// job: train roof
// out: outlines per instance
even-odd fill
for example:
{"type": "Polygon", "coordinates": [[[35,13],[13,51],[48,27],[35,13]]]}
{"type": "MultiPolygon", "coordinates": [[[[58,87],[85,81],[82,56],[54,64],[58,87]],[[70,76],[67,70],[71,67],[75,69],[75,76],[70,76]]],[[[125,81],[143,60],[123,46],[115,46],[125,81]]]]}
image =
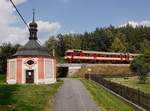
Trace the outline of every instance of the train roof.
{"type": "MultiPolygon", "coordinates": [[[[86,53],[90,53],[103,54],[109,54],[116,55],[125,54],[127,53],[119,52],[115,53],[117,52],[107,52],[93,51],[89,51],[81,50],[71,49],[73,50],[68,50],[65,52],[79,52],[86,53]]],[[[126,54],[135,55],[141,55],[139,54],[128,53],[126,54]]]]}

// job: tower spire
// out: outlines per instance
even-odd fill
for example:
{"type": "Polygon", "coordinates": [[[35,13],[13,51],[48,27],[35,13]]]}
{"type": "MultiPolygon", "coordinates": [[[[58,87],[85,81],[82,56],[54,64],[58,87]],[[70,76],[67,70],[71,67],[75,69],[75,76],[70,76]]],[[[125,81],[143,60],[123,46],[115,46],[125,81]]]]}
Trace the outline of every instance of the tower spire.
{"type": "Polygon", "coordinates": [[[38,32],[37,27],[37,23],[35,21],[35,9],[33,9],[33,19],[31,23],[29,25],[30,27],[29,28],[30,34],[29,39],[32,40],[37,40],[38,39],[37,36],[37,30],[38,32]]]}
{"type": "Polygon", "coordinates": [[[35,22],[35,9],[33,7],[33,22],[35,22]]]}

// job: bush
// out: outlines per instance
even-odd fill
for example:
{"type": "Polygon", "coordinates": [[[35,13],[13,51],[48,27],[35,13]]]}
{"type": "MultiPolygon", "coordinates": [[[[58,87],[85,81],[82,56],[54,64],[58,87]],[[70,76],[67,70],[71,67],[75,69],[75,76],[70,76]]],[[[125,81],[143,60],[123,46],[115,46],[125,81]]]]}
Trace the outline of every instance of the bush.
{"type": "Polygon", "coordinates": [[[131,64],[130,68],[132,71],[133,72],[137,74],[138,74],[140,82],[143,83],[145,83],[146,79],[147,81],[147,76],[150,71],[150,50],[146,51],[144,51],[146,52],[142,55],[133,60],[131,64]]]}

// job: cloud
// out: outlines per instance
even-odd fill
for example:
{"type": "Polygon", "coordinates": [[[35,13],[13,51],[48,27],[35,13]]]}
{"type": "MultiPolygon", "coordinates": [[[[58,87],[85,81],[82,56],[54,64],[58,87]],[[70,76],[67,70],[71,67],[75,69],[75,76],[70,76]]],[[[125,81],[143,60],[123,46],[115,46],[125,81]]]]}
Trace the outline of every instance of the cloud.
{"type": "Polygon", "coordinates": [[[52,22],[52,23],[45,21],[37,21],[37,23],[39,27],[40,28],[38,28],[40,32],[52,34],[56,34],[57,32],[61,27],[59,23],[57,22],[52,22]]]}
{"type": "Polygon", "coordinates": [[[48,37],[52,35],[56,35],[60,29],[61,27],[60,23],[58,22],[51,22],[51,23],[47,21],[43,21],[39,20],[41,21],[37,21],[38,27],[39,34],[38,32],[38,38],[39,38],[41,42],[44,42],[47,38],[48,40],[48,37]]]}
{"type": "Polygon", "coordinates": [[[141,26],[148,27],[150,27],[150,21],[149,20],[146,20],[138,22],[134,21],[129,21],[126,23],[119,25],[119,27],[124,27],[128,25],[132,26],[133,28],[141,26]]]}
{"type": "MultiPolygon", "coordinates": [[[[17,42],[20,36],[20,39],[22,39],[22,36],[20,35],[25,34],[25,31],[18,27],[16,27],[10,26],[13,24],[17,22],[17,16],[15,16],[14,11],[15,11],[13,7],[9,1],[7,0],[0,0],[0,13],[1,11],[0,16],[0,44],[4,42],[17,42]],[[13,36],[17,35],[16,36],[16,37],[13,36]]],[[[24,0],[15,0],[15,3],[19,5],[20,4],[26,1],[24,0]]]]}
{"type": "MultiPolygon", "coordinates": [[[[9,1],[7,0],[0,0],[0,31],[0,44],[5,42],[18,43],[24,44],[28,39],[29,35],[27,28],[23,27],[14,26],[14,24],[16,25],[20,19],[18,15],[14,14],[16,13],[13,7],[9,1]]],[[[41,39],[43,43],[46,40],[50,35],[57,34],[57,33],[61,27],[59,23],[57,22],[52,22],[52,23],[45,21],[40,21],[42,20],[38,21],[37,21],[39,28],[38,26],[39,34],[39,40],[41,39]]],[[[16,5],[19,5],[26,2],[28,0],[13,0],[16,5]]]]}
{"type": "Polygon", "coordinates": [[[13,9],[11,4],[5,0],[1,0],[0,3],[0,13],[1,11],[0,16],[0,25],[6,25],[12,23],[12,20],[13,22],[16,18],[13,14],[13,10],[11,9],[13,9]],[[11,21],[10,19],[11,17],[11,21]]]}
{"type": "Polygon", "coordinates": [[[150,21],[148,20],[144,20],[146,21],[141,21],[139,25],[141,25],[149,27],[150,25],[150,21]]]}

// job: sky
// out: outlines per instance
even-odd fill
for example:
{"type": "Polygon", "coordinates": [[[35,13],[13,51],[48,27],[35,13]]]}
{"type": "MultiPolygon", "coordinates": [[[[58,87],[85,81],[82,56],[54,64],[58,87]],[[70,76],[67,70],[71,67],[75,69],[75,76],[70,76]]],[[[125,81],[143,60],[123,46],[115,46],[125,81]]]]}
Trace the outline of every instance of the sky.
{"type": "MultiPolygon", "coordinates": [[[[89,31],[94,31],[96,27],[108,27],[109,25],[118,26],[124,26],[128,23],[132,25],[134,27],[139,25],[150,26],[150,13],[149,15],[150,7],[150,0],[13,0],[26,21],[30,23],[32,19],[32,10],[34,7],[36,14],[36,21],[38,24],[38,31],[39,29],[38,37],[42,44],[46,40],[51,36],[53,35],[57,35],[59,33],[65,34],[66,33],[82,33],[86,31],[91,32],[89,31]]],[[[7,42],[24,44],[28,39],[29,33],[27,29],[22,21],[9,1],[10,0],[0,0],[0,44],[7,42]]]]}

